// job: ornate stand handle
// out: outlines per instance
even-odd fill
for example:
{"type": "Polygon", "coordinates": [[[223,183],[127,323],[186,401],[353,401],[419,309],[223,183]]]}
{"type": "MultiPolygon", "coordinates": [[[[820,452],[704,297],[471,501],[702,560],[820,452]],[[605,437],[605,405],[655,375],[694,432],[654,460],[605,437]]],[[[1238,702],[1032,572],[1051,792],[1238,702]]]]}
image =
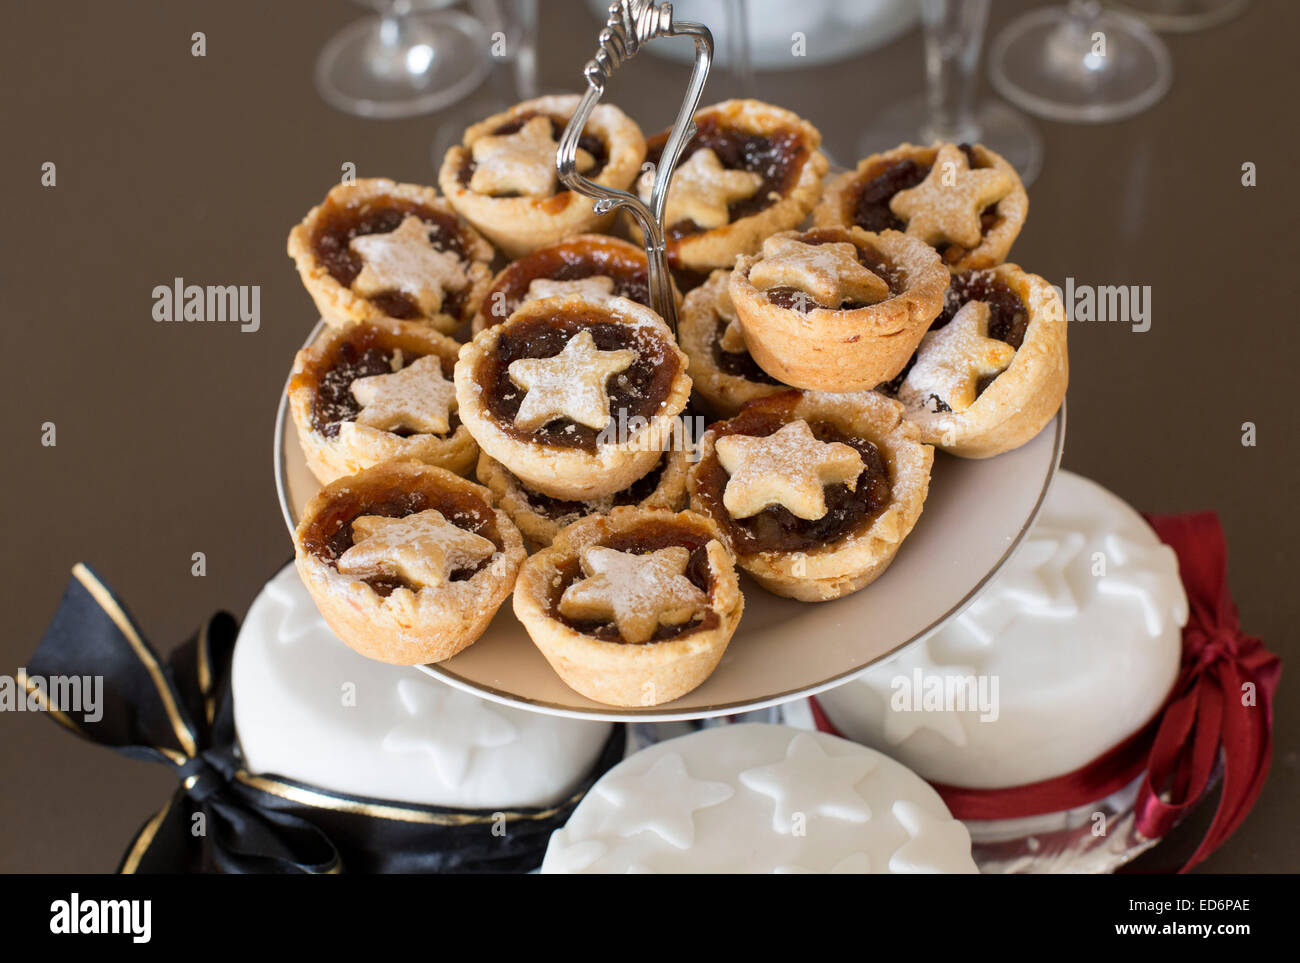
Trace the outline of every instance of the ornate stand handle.
{"type": "Polygon", "coordinates": [[[589,87],[563,133],[557,152],[557,167],[560,179],[569,189],[595,200],[594,211],[603,214],[623,207],[631,211],[644,235],[649,268],[649,288],[653,307],[676,333],[676,311],[666,253],[664,210],[673,171],[687,142],[697,132],[692,119],[701,97],[713,56],[713,39],[710,31],[703,24],[673,21],[671,3],[656,4],[650,0],[621,0],[610,5],[607,24],[599,36],[599,51],[583,70],[589,87]],[[657,37],[690,36],[695,40],[696,53],[689,85],[656,169],[649,207],[634,193],[599,185],[578,173],[576,165],[578,141],[613,72],[636,54],[643,44],[657,37]]]}

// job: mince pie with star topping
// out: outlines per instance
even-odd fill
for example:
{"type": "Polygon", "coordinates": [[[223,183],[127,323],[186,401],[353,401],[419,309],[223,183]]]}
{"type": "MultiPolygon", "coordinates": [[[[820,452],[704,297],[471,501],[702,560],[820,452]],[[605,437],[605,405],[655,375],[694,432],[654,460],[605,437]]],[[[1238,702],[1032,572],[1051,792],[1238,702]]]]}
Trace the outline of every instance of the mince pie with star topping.
{"type": "Polygon", "coordinates": [[[298,353],[288,387],[289,405],[308,466],[322,484],[390,459],[412,459],[466,475],[472,470],[479,450],[468,430],[459,422],[452,376],[460,344],[425,327],[400,322],[365,321],[339,329],[326,328],[314,344],[298,353]]]}
{"type": "Polygon", "coordinates": [[[664,452],[650,471],[621,491],[585,501],[557,499],[530,489],[498,462],[485,454],[480,454],[477,467],[477,479],[492,491],[497,505],[508,515],[531,545],[539,548],[549,546],[564,527],[589,515],[607,513],[616,507],[631,505],[646,508],[660,508],[677,511],[686,507],[685,477],[688,466],[685,451],[678,449],[664,452]]]}
{"type": "Polygon", "coordinates": [[[679,343],[690,359],[691,377],[699,400],[715,416],[725,418],[734,415],[742,405],[752,400],[788,390],[788,386],[781,384],[758,365],[748,351],[729,292],[730,271],[719,270],[712,273],[704,284],[690,292],[684,300],[678,323],[679,343]]]}
{"type": "Polygon", "coordinates": [[[1032,439],[1053,418],[1064,397],[1068,382],[1067,332],[1063,307],[1056,291],[1046,280],[1009,263],[991,269],[954,275],[943,310],[921,342],[913,361],[897,377],[877,389],[898,399],[904,405],[906,418],[917,427],[923,440],[959,456],[977,458],[990,457],[1015,448],[1032,439]]]}
{"type": "MultiPolygon", "coordinates": [[[[584,234],[571,237],[533,252],[508,264],[494,279],[473,322],[474,333],[504,321],[524,302],[554,296],[580,295],[597,300],[619,295],[653,308],[649,291],[647,258],[644,250],[621,239],[600,234],[584,234]]],[[[674,290],[679,307],[681,296],[674,290]]]]}
{"type": "Polygon", "coordinates": [[[475,314],[491,280],[492,247],[431,188],[379,179],[364,179],[337,186],[290,233],[287,250],[324,320],[337,327],[358,320],[398,320],[426,325],[448,334],[475,314]]]}
{"type": "Polygon", "coordinates": [[[687,472],[691,509],[714,519],[738,563],[772,593],[805,601],[828,601],[861,589],[882,575],[920,516],[928,491],[934,449],[918,440],[916,429],[902,419],[902,405],[877,393],[830,394],[792,391],[748,403],[734,418],[711,426],[700,443],[700,461],[687,472]]]}
{"type": "Polygon", "coordinates": [[[506,514],[494,508],[488,490],[440,468],[409,461],[391,461],[329,483],[310,501],[295,533],[295,561],[303,581],[330,628],[353,649],[370,658],[394,664],[411,665],[446,660],[477,640],[511,590],[526,553],[520,534],[506,514]]]}
{"type": "MultiPolygon", "coordinates": [[[[821,135],[816,128],[788,110],[753,100],[732,100],[699,110],[695,116],[696,134],[686,145],[671,182],[664,215],[670,263],[676,268],[705,275],[714,268],[731,268],[737,255],[755,252],[765,237],[803,223],[819,199],[829,162],[820,151],[821,135]]],[[[647,140],[647,158],[657,164],[668,139],[667,130],[647,140]]],[[[639,179],[637,189],[642,199],[649,201],[655,172],[647,171],[639,179]]],[[[632,221],[635,237],[641,232],[632,221]]]]}
{"type": "Polygon", "coordinates": [[[830,183],[813,216],[816,227],[858,226],[872,233],[898,229],[936,248],[953,272],[994,266],[1005,260],[1027,217],[1028,197],[1016,171],[1004,158],[983,146],[945,143],[927,147],[905,144],[887,152],[863,159],[855,170],[840,175],[830,183]]]}
{"type": "Polygon", "coordinates": [[[894,230],[874,235],[855,227],[783,232],[766,239],[759,254],[738,258],[728,284],[745,348],[759,367],[781,383],[807,389],[834,392],[864,391],[894,376],[902,368],[941,309],[949,275],[933,248],[894,230]]]}
{"type": "Polygon", "coordinates": [[[462,348],[454,372],[460,416],[484,452],[500,462],[529,488],[558,499],[586,501],[621,491],[649,472],[672,436],[691,389],[687,361],[663,320],[650,308],[619,296],[597,301],[573,295],[525,302],[505,323],[484,330],[462,348]]]}
{"type": "Polygon", "coordinates": [[[521,570],[514,596],[514,611],[536,645],[566,684],[589,699],[616,706],[651,706],[672,701],[699,686],[715,669],[740,621],[744,603],[734,565],[713,522],[697,514],[627,506],[578,521],[561,531],[552,545],[529,558],[521,570]]]}
{"type": "MultiPolygon", "coordinates": [[[[509,257],[516,258],[574,234],[604,230],[613,224],[614,214],[596,215],[591,201],[564,188],[557,177],[556,154],[558,143],[581,98],[576,95],[551,95],[524,102],[466,129],[461,145],[453,146],[446,154],[439,175],[439,186],[453,207],[509,257]]],[[[615,106],[600,103],[593,110],[578,145],[577,168],[588,179],[607,188],[629,189],[645,157],[645,140],[638,126],[615,106]]]]}

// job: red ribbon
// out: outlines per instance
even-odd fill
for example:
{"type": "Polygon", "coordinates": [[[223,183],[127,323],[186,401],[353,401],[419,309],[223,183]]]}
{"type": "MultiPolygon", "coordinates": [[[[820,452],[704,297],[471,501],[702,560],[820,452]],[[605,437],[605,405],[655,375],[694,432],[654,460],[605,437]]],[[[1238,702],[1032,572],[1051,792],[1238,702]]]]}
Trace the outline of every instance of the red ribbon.
{"type": "MultiPolygon", "coordinates": [[[[1064,775],[1034,783],[992,790],[933,784],[956,818],[971,820],[1010,819],[1066,810],[1101,800],[1146,772],[1135,803],[1137,828],[1146,838],[1161,838],[1208,793],[1220,754],[1223,760],[1223,784],[1215,816],[1203,840],[1180,872],[1185,872],[1201,862],[1233,833],[1256,803],[1269,769],[1272,750],[1272,703],[1281,673],[1281,661],[1258,638],[1244,634],[1226,582],[1226,546],[1220,522],[1212,511],[1182,515],[1144,516],[1159,536],[1177,554],[1180,574],[1189,602],[1189,620],[1183,631],[1181,669],[1164,707],[1142,729],[1085,766],[1064,775]]],[[[818,729],[840,735],[814,698],[809,700],[818,729]]]]}

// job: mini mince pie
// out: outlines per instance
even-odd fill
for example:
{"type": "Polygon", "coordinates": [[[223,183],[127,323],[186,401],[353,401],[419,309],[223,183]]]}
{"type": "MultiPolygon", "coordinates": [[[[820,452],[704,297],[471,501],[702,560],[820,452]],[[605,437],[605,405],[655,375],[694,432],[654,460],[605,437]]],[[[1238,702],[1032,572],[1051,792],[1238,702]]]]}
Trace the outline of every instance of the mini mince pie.
{"type": "Polygon", "coordinates": [[[327,328],[313,345],[298,352],[288,388],[290,408],[309,468],[323,484],[391,459],[412,459],[468,475],[478,456],[477,444],[458,418],[453,373],[460,344],[423,326],[391,321],[363,321],[339,329],[327,328]]]}
{"type": "Polygon", "coordinates": [[[394,664],[411,665],[446,660],[478,639],[510,591],[526,554],[521,535],[506,515],[493,508],[489,491],[443,469],[414,462],[387,462],[328,484],[311,500],[295,533],[296,565],[305,585],[330,628],[349,646],[369,658],[394,664]]]}
{"type": "Polygon", "coordinates": [[[599,300],[614,296],[625,297],[650,307],[647,258],[643,249],[618,238],[596,234],[584,234],[570,237],[511,262],[494,279],[473,321],[474,333],[504,321],[524,302],[541,298],[576,294],[599,300]]]}
{"type": "Polygon", "coordinates": [[[752,400],[789,390],[757,365],[748,350],[731,299],[729,288],[731,271],[719,270],[712,273],[704,284],[689,293],[679,314],[678,333],[680,344],[690,359],[690,368],[697,399],[715,416],[725,418],[734,415],[742,405],[752,400]]]}
{"type": "Polygon", "coordinates": [[[589,501],[624,490],[652,469],[675,431],[691,390],[686,359],[660,315],[643,305],[617,296],[599,302],[573,295],[524,303],[505,323],[482,331],[462,349],[454,371],[460,416],[484,452],[498,461],[529,488],[558,500],[589,501]]]}
{"type": "Polygon", "coordinates": [[[1028,215],[1028,198],[1017,172],[1004,158],[983,146],[945,143],[927,147],[905,144],[885,153],[872,155],[832,181],[813,215],[816,227],[858,226],[870,232],[900,230],[936,248],[953,272],[994,266],[1005,260],[1028,215]]]}
{"type": "Polygon", "coordinates": [[[529,489],[496,460],[485,454],[478,456],[477,479],[491,490],[496,502],[518,527],[528,542],[537,547],[549,546],[561,529],[584,517],[608,512],[617,507],[631,505],[646,508],[660,508],[676,511],[686,507],[685,483],[687,464],[684,450],[665,451],[651,470],[622,491],[585,501],[573,501],[557,499],[529,489]]]}
{"type": "Polygon", "coordinates": [[[289,235],[288,252],[324,320],[337,327],[358,320],[399,320],[427,325],[448,334],[475,314],[491,280],[492,246],[459,217],[434,189],[382,179],[364,179],[332,188],[323,203],[313,208],[289,235]]]}
{"type": "Polygon", "coordinates": [[[779,233],[765,240],[759,254],[738,258],[728,288],[747,350],[759,367],[780,382],[802,388],[834,392],[866,390],[895,375],[902,368],[941,309],[949,274],[932,248],[895,230],[874,235],[855,227],[779,233]]]}
{"type": "MultiPolygon", "coordinates": [[[[705,274],[715,268],[731,268],[737,255],[755,252],[766,236],[795,227],[805,220],[820,196],[828,162],[820,150],[821,132],[792,112],[754,100],[730,100],[701,110],[695,114],[696,134],[685,147],[671,182],[665,213],[669,260],[675,268],[705,274]]],[[[647,158],[658,164],[670,132],[665,131],[647,140],[647,158]]],[[[649,201],[655,173],[648,170],[637,183],[641,199],[649,201]]],[[[641,236],[633,221],[634,235],[641,236]]]]}
{"type": "Polygon", "coordinates": [[[902,405],[872,391],[838,395],[792,391],[751,402],[734,418],[711,426],[702,440],[699,461],[687,474],[692,509],[715,520],[738,564],[775,594],[807,601],[833,600],[862,588],[883,574],[920,516],[928,493],[933,448],[918,441],[916,429],[902,419],[902,405]]]}
{"type": "MultiPolygon", "coordinates": [[[[613,222],[614,214],[596,215],[589,200],[564,188],[558,180],[556,153],[559,140],[580,99],[578,95],[553,95],[526,101],[466,129],[462,146],[453,146],[445,156],[439,176],[439,186],[454,208],[512,259],[577,233],[606,230],[613,222]]],[[[580,139],[577,160],[578,171],[593,182],[613,189],[629,189],[645,157],[645,140],[638,126],[615,106],[597,104],[580,139]]]]}
{"type": "Polygon", "coordinates": [[[921,342],[913,361],[897,377],[877,389],[902,401],[906,419],[916,426],[923,440],[958,456],[985,458],[1016,448],[1033,438],[1051,420],[1063,400],[1068,382],[1067,332],[1063,307],[1056,291],[1046,280],[1009,263],[994,268],[955,275],[947,294],[945,308],[921,342]]]}
{"type": "Polygon", "coordinates": [[[740,621],[744,603],[734,565],[713,522],[695,513],[628,507],[580,520],[561,531],[553,543],[524,562],[514,596],[514,611],[535,643],[565,683],[589,699],[617,706],[649,706],[669,702],[698,687],[715,669],[740,621]]]}

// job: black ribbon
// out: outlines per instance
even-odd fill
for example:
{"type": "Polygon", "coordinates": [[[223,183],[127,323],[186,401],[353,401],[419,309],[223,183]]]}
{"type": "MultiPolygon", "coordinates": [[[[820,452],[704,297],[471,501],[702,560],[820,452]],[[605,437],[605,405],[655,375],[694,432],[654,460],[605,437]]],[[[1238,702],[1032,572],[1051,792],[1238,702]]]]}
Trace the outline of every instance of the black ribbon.
{"type": "Polygon", "coordinates": [[[249,773],[242,764],[236,742],[229,674],[238,624],[227,612],[215,615],[163,664],[111,591],[86,565],[76,565],[57,611],[27,669],[27,690],[50,714],[78,734],[128,756],[172,765],[180,783],[175,795],[138,832],[119,865],[119,872],[340,873],[524,872],[539,866],[552,830],[562,826],[591,784],[623,757],[623,726],[616,725],[593,771],[576,793],[556,807],[503,811],[461,810],[348,796],[272,775],[249,773]],[[48,693],[37,680],[71,676],[103,676],[102,712],[97,722],[48,704],[48,693]]]}

